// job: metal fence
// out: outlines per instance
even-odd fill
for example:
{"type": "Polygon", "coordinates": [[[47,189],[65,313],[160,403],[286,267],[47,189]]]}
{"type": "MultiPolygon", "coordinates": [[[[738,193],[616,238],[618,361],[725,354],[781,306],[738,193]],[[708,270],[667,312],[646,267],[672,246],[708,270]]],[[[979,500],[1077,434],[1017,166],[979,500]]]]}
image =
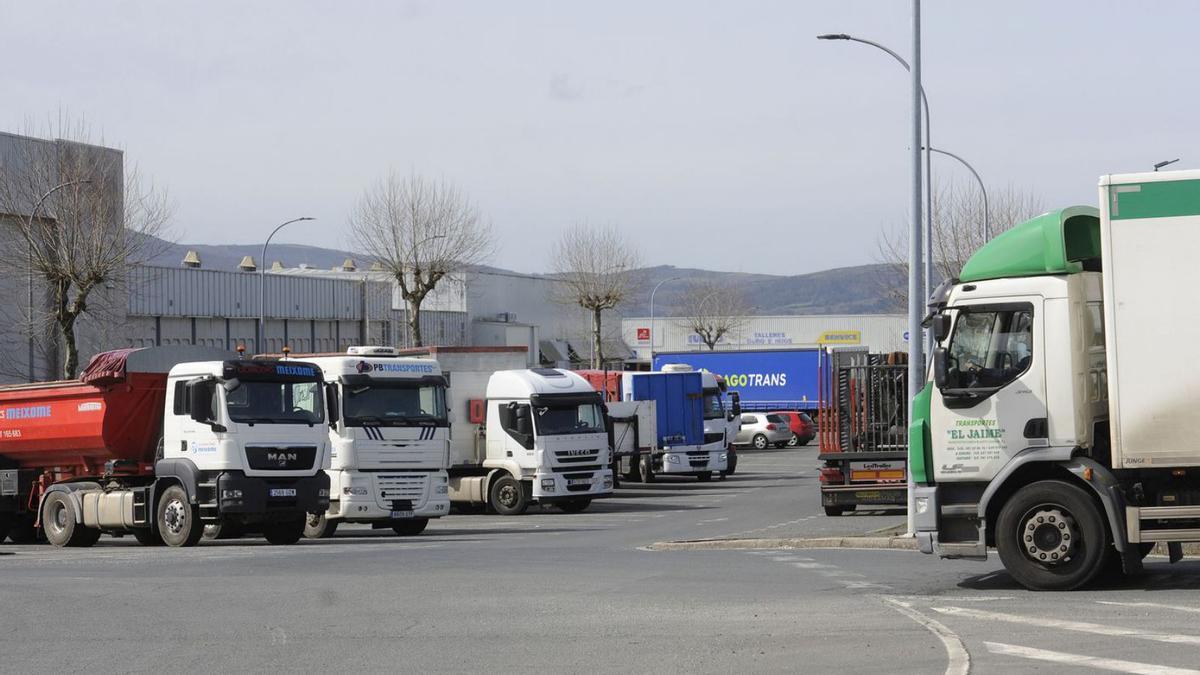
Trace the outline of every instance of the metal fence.
{"type": "Polygon", "coordinates": [[[818,411],[820,452],[851,452],[904,451],[908,446],[907,358],[903,353],[871,354],[864,351],[831,351],[822,365],[820,406],[818,411]]]}

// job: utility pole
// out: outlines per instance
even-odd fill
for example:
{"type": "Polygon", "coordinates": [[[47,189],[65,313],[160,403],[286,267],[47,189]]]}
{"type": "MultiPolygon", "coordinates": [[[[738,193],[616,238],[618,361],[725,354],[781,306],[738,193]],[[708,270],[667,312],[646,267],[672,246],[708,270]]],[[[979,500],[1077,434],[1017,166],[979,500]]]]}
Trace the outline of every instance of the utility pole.
{"type": "MultiPolygon", "coordinates": [[[[908,421],[913,420],[913,400],[923,388],[924,368],[922,328],[924,296],[923,292],[922,197],[922,86],[921,81],[920,0],[912,0],[912,26],[910,148],[911,172],[911,202],[909,224],[908,335],[909,355],[908,372],[908,421]]],[[[914,533],[914,484],[911,467],[906,472],[908,485],[907,506],[908,534],[914,533]]]]}

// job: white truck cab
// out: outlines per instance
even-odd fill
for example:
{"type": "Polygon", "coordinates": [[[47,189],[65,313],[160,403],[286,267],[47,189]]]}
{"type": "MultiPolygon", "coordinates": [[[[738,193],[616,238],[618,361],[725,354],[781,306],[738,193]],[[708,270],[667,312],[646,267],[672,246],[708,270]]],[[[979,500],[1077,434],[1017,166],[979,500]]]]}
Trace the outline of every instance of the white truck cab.
{"type": "Polygon", "coordinates": [[[447,515],[451,506],[448,494],[449,418],[446,402],[446,380],[436,359],[399,357],[395,349],[388,347],[351,347],[347,354],[304,357],[321,368],[327,384],[327,395],[337,403],[338,416],[330,424],[331,463],[328,468],[332,492],[328,511],[310,516],[304,533],[311,538],[330,537],[340,523],[368,523],[378,528],[390,527],[398,534],[409,536],[421,533],[430,519],[447,515]]]}
{"type": "Polygon", "coordinates": [[[571,371],[549,368],[494,371],[487,379],[485,392],[472,391],[468,383],[480,380],[451,373],[451,392],[453,400],[472,411],[472,421],[479,425],[470,437],[455,437],[451,445],[450,496],[456,502],[486,504],[499,514],[510,515],[523,513],[531,502],[554,504],[569,512],[584,511],[594,498],[610,496],[613,486],[609,440],[604,406],[600,396],[586,380],[571,371]]]}

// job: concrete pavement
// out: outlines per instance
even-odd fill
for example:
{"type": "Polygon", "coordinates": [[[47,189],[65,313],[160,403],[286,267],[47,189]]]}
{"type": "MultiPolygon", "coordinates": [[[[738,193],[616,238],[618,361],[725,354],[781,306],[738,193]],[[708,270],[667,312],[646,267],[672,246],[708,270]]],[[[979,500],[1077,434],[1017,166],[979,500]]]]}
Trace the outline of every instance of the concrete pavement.
{"type": "Polygon", "coordinates": [[[680,479],[627,487],[583,514],[566,515],[549,509],[511,518],[457,515],[433,522],[422,537],[402,538],[360,527],[346,527],[332,539],[274,548],[259,540],[208,542],[189,550],[136,547],[132,539],[105,539],[91,550],[3,545],[0,566],[0,663],[13,672],[44,669],[161,670],[328,670],[452,672],[509,672],[545,669],[569,672],[831,672],[1009,672],[1072,667],[1133,672],[1188,672],[1200,642],[1200,563],[1171,565],[1152,557],[1146,576],[1125,584],[1066,594],[1029,593],[1013,584],[994,557],[986,562],[949,562],[906,551],[860,550],[654,551],[646,547],[662,541],[770,534],[808,537],[865,533],[895,524],[903,516],[870,514],[827,518],[820,513],[814,450],[798,449],[742,456],[739,474],[721,483],[680,479]]]}

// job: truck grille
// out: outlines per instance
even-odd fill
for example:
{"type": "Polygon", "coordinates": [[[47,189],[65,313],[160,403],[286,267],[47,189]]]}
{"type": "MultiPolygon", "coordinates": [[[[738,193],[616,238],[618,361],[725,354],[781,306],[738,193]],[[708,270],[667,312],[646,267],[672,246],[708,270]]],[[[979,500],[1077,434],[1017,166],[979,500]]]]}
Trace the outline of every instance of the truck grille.
{"type": "Polygon", "coordinates": [[[379,474],[375,476],[378,493],[378,499],[385,504],[389,503],[393,500],[409,500],[415,503],[423,501],[426,488],[426,477],[422,475],[396,474],[379,474]]]}
{"type": "Polygon", "coordinates": [[[600,449],[592,449],[583,454],[574,454],[570,451],[555,451],[556,462],[562,464],[578,464],[592,462],[596,461],[600,453],[600,449]]]}
{"type": "Polygon", "coordinates": [[[288,471],[311,469],[314,465],[317,450],[315,446],[288,446],[284,447],[258,446],[247,446],[245,449],[248,465],[251,469],[258,470],[277,471],[290,470],[288,471]]]}
{"type": "Polygon", "coordinates": [[[690,466],[694,468],[702,468],[707,467],[710,458],[708,452],[688,452],[687,455],[690,466]]]}

